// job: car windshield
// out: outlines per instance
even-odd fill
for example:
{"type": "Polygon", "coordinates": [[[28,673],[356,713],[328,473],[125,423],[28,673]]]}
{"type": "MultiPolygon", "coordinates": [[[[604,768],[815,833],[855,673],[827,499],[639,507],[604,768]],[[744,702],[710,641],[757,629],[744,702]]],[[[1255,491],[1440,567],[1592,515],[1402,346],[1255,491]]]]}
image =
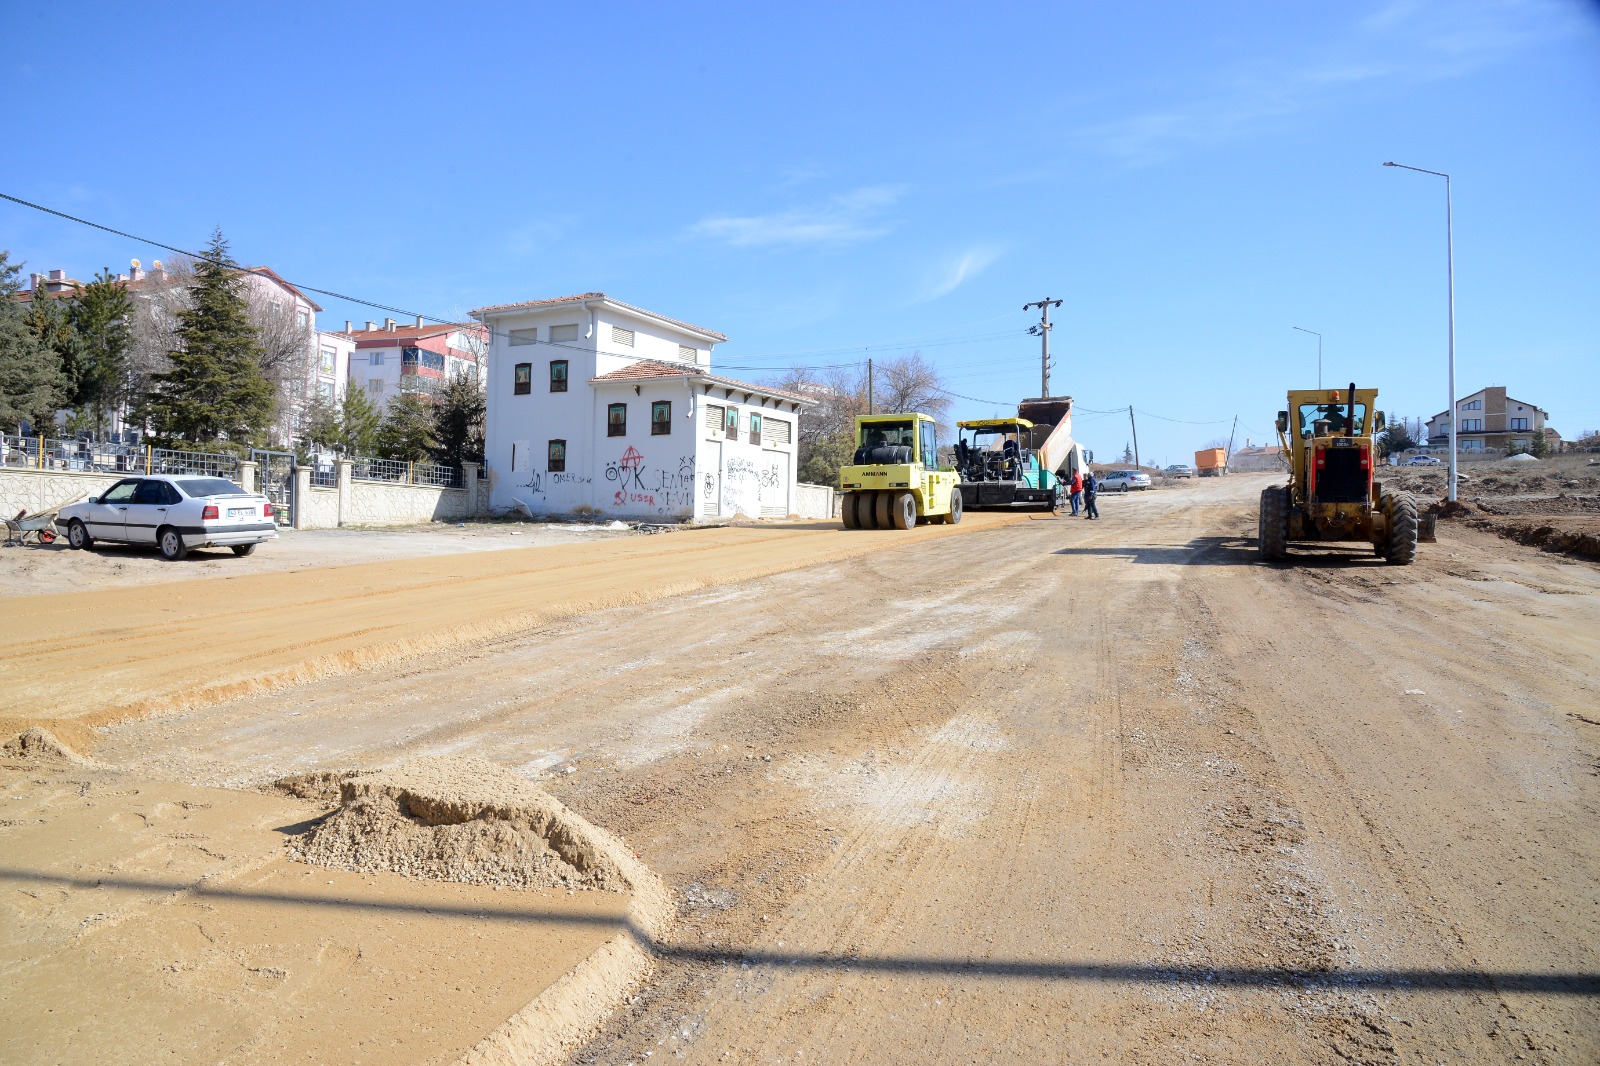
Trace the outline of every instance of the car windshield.
{"type": "Polygon", "coordinates": [[[234,495],[248,495],[241,487],[226,479],[220,478],[186,478],[177,480],[176,484],[188,497],[195,498],[234,495]]]}
{"type": "Polygon", "coordinates": [[[863,425],[861,445],[872,447],[885,445],[909,447],[915,449],[916,443],[913,421],[908,420],[900,422],[874,422],[863,425]]]}
{"type": "MultiPolygon", "coordinates": [[[[1326,420],[1330,423],[1329,432],[1334,435],[1342,435],[1346,433],[1346,420],[1348,405],[1344,403],[1328,403],[1324,404],[1303,404],[1299,406],[1300,430],[1302,438],[1313,435],[1315,422],[1326,420]]],[[[1355,435],[1362,435],[1365,431],[1364,426],[1366,415],[1366,406],[1358,402],[1355,406],[1355,435]]]]}

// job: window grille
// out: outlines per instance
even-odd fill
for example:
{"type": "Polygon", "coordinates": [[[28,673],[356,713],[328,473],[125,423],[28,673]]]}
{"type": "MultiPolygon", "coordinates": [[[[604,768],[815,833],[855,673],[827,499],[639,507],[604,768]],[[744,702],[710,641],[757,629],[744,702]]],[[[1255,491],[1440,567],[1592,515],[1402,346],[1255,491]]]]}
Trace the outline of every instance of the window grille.
{"type": "Polygon", "coordinates": [[[537,327],[524,329],[514,329],[509,331],[509,346],[517,346],[537,344],[537,327]]]}
{"type": "Polygon", "coordinates": [[[569,362],[565,360],[555,360],[550,362],[550,392],[568,392],[568,376],[569,362]]]}
{"type": "Polygon", "coordinates": [[[515,365],[514,372],[514,395],[523,395],[531,393],[531,363],[520,363],[515,365]]]}
{"type": "Polygon", "coordinates": [[[786,445],[791,443],[792,437],[792,430],[791,423],[785,420],[767,417],[763,421],[763,430],[762,443],[766,445],[786,445]]]}
{"type": "Polygon", "coordinates": [[[572,342],[579,340],[579,326],[574,324],[551,325],[549,337],[551,342],[572,342]]]}
{"type": "Polygon", "coordinates": [[[547,458],[547,472],[565,472],[565,464],[566,440],[549,440],[547,458]]]}
{"type": "Polygon", "coordinates": [[[635,334],[633,330],[623,328],[616,326],[611,326],[611,337],[613,342],[619,345],[629,347],[633,347],[635,343],[635,334]]]}
{"type": "Polygon", "coordinates": [[[651,435],[671,435],[671,401],[654,401],[652,405],[651,435]]]}
{"type": "Polygon", "coordinates": [[[622,403],[608,405],[607,424],[607,436],[626,436],[626,417],[627,405],[622,403]]]}

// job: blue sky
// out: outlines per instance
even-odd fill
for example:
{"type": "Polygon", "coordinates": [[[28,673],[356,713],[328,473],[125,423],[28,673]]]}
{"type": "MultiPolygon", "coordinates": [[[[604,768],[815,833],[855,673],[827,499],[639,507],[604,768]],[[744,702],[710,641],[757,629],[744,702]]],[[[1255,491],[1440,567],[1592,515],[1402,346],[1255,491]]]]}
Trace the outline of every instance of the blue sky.
{"type": "MultiPolygon", "coordinates": [[[[1566,436],[1600,423],[1600,5],[1569,0],[1246,3],[775,5],[83,4],[72,12],[6,0],[0,55],[11,104],[0,190],[178,246],[195,247],[220,223],[241,261],[269,265],[291,279],[430,314],[452,315],[477,305],[594,290],[729,334],[716,359],[746,378],[793,363],[830,364],[920,349],[963,395],[957,417],[985,417],[1038,390],[1038,350],[1023,303],[1056,296],[1053,389],[1078,398],[1080,437],[1106,460],[1129,440],[1126,417],[1087,413],[1136,406],[1142,457],[1177,462],[1240,417],[1240,436],[1262,439],[1288,388],[1315,384],[1316,330],[1324,334],[1324,381],[1377,385],[1384,409],[1425,416],[1445,408],[1446,293],[1442,180],[1380,166],[1389,159],[1454,175],[1459,393],[1496,383],[1545,408],[1566,436]]],[[[36,271],[61,266],[79,278],[161,252],[0,202],[0,243],[36,271]]],[[[326,300],[323,326],[382,314],[326,300]]]]}

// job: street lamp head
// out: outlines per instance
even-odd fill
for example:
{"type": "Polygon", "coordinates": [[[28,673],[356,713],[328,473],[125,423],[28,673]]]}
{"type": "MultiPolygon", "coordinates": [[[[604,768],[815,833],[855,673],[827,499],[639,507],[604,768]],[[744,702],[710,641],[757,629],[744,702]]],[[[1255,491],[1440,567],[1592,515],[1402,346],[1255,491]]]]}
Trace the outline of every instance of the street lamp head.
{"type": "Polygon", "coordinates": [[[1391,167],[1400,165],[1394,162],[1390,161],[1388,162],[1384,162],[1382,165],[1391,167]]]}

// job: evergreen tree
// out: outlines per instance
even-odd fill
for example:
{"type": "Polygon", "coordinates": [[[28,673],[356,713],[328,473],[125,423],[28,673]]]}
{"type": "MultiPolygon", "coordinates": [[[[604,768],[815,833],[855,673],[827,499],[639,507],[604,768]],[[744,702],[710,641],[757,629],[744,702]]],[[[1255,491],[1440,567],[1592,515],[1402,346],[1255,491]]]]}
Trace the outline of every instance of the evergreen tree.
{"type": "Polygon", "coordinates": [[[432,411],[434,434],[438,441],[436,452],[437,462],[457,467],[464,462],[482,462],[484,454],[484,427],[486,400],[482,384],[467,376],[461,376],[450,380],[434,398],[432,411]]]}
{"type": "Polygon", "coordinates": [[[68,316],[75,338],[67,363],[71,386],[70,404],[89,417],[85,420],[96,434],[105,431],[108,414],[130,399],[128,392],[132,305],[125,288],[107,268],[77,293],[68,310],[68,316]]]}
{"type": "Polygon", "coordinates": [[[431,407],[427,399],[415,393],[405,393],[394,398],[389,404],[378,429],[378,450],[382,457],[415,462],[428,460],[439,446],[434,430],[431,407]]]}
{"type": "Polygon", "coordinates": [[[347,387],[340,410],[339,444],[344,454],[350,456],[373,457],[378,449],[378,435],[382,417],[379,411],[371,402],[366,392],[352,384],[347,387]]]}
{"type": "Polygon", "coordinates": [[[325,450],[338,448],[342,441],[341,418],[340,406],[318,393],[306,405],[301,415],[300,437],[310,450],[325,450]]]}
{"type": "MultiPolygon", "coordinates": [[[[35,433],[52,424],[54,413],[65,396],[65,381],[58,352],[31,328],[27,313],[12,298],[21,288],[17,278],[23,264],[10,264],[8,251],[0,250],[0,425],[21,432],[21,422],[31,422],[35,433]]],[[[53,304],[48,297],[36,292],[34,303],[53,304]]]]}
{"type": "Polygon", "coordinates": [[[219,227],[201,259],[195,266],[190,306],[179,312],[178,349],[171,353],[171,369],[155,377],[144,410],[155,433],[161,438],[195,444],[210,443],[224,437],[239,444],[255,439],[271,422],[276,394],[261,372],[255,330],[242,294],[237,265],[229,256],[228,245],[219,227]]]}
{"type": "Polygon", "coordinates": [[[1549,455],[1550,451],[1549,442],[1543,429],[1535,429],[1532,433],[1527,451],[1536,458],[1543,459],[1549,455]]]}

